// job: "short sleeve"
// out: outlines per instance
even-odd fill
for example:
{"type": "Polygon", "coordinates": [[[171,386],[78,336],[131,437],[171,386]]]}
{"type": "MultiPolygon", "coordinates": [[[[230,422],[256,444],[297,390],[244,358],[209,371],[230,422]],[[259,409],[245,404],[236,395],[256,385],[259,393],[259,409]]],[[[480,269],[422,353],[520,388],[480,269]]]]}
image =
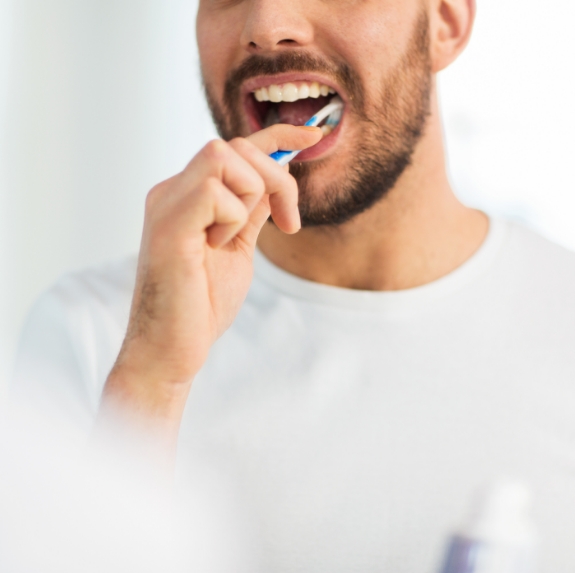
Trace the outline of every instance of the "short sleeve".
{"type": "Polygon", "coordinates": [[[90,271],[66,276],[40,297],[30,311],[22,332],[17,353],[12,381],[12,394],[16,399],[33,408],[38,408],[74,425],[83,432],[89,432],[97,410],[105,380],[119,352],[127,325],[133,280],[118,280],[119,270],[125,271],[119,277],[125,279],[126,269],[111,268],[103,272],[90,271]]]}

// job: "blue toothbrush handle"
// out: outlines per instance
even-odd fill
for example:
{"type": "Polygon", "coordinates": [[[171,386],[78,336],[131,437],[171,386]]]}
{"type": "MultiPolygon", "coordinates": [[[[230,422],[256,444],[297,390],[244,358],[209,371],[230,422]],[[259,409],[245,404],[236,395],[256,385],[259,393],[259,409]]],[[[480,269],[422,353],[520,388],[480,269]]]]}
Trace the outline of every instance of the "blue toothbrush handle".
{"type": "Polygon", "coordinates": [[[280,150],[270,154],[271,158],[278,162],[284,157],[291,154],[293,152],[289,151],[280,150]]]}
{"type": "Polygon", "coordinates": [[[270,157],[281,165],[285,165],[291,161],[300,151],[292,151],[280,150],[270,154],[270,157]]]}

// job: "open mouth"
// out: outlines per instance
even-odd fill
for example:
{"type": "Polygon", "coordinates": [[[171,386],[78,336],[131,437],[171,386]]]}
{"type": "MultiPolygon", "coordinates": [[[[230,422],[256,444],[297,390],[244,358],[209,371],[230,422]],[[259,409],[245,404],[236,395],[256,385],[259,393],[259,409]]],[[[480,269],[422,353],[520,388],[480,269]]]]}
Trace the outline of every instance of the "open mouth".
{"type": "MultiPolygon", "coordinates": [[[[337,93],[334,88],[316,81],[295,81],[281,84],[274,84],[258,87],[247,94],[247,109],[250,122],[255,130],[263,129],[278,123],[290,124],[296,126],[302,126],[313,116],[330,102],[337,93]]],[[[338,125],[325,120],[320,124],[324,137],[329,135],[338,125]]]]}

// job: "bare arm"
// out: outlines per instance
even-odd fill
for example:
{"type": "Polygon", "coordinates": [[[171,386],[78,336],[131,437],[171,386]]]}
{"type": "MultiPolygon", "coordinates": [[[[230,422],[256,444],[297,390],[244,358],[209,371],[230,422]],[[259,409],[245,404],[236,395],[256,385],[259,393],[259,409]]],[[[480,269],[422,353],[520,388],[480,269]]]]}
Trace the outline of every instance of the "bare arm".
{"type": "Polygon", "coordinates": [[[245,138],[239,138],[227,143],[219,140],[208,143],[181,173],[155,187],[148,195],[136,284],[127,334],[115,365],[105,385],[99,416],[101,421],[113,410],[132,428],[152,429],[159,448],[168,463],[173,460],[181,418],[193,379],[202,366],[213,343],[231,325],[245,298],[252,278],[252,261],[258,235],[270,212],[278,228],[288,233],[298,232],[300,226],[297,184],[287,171],[266,155],[278,149],[305,149],[321,140],[321,131],[317,128],[276,125],[245,138]]]}

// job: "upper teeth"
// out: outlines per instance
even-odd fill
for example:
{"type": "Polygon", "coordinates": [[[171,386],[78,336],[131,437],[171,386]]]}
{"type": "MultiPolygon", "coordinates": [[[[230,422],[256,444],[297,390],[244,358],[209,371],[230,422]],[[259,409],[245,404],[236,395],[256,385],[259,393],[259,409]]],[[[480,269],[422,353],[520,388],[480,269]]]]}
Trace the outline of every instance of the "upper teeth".
{"type": "Polygon", "coordinates": [[[275,103],[280,102],[293,102],[299,99],[305,99],[309,97],[316,98],[336,93],[334,89],[328,86],[314,82],[304,83],[297,85],[293,83],[288,83],[281,85],[274,84],[266,87],[259,88],[253,92],[257,101],[270,101],[275,103]]]}

